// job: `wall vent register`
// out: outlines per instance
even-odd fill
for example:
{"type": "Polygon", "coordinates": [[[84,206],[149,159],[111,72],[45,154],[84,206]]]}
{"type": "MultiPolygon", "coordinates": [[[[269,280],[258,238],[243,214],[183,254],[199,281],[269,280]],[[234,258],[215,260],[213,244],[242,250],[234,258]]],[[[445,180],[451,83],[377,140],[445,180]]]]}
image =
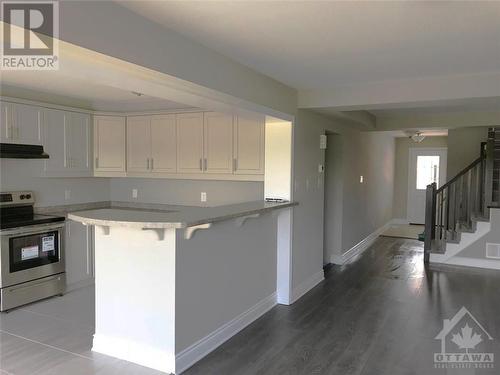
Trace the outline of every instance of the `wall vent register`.
{"type": "Polygon", "coordinates": [[[499,259],[500,259],[500,244],[487,243],[486,246],[486,258],[499,259]]]}

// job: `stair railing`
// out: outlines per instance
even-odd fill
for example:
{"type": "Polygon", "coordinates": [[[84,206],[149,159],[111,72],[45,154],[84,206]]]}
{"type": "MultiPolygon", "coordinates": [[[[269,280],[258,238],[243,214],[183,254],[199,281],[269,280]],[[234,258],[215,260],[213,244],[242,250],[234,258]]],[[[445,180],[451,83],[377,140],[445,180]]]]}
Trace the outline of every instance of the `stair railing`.
{"type": "Polygon", "coordinates": [[[436,183],[428,185],[426,191],[425,223],[424,240],[424,262],[428,264],[431,252],[445,253],[447,242],[459,241],[461,232],[475,230],[475,218],[485,218],[488,213],[488,208],[492,200],[494,140],[489,140],[481,145],[480,157],[473,162],[445,184],[438,189],[436,183]]]}

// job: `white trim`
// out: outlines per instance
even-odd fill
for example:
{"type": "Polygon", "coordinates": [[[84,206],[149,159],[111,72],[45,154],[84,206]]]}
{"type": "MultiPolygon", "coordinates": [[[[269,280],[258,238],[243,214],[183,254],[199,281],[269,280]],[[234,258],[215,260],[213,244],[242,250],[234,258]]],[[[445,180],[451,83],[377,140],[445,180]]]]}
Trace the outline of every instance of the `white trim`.
{"type": "Polygon", "coordinates": [[[431,260],[430,258],[431,263],[436,263],[449,265],[453,265],[478,268],[489,269],[500,270],[500,260],[483,259],[479,258],[459,257],[454,257],[450,259],[444,260],[438,260],[435,256],[440,254],[431,254],[431,260]]]}
{"type": "Polygon", "coordinates": [[[159,348],[147,346],[141,343],[137,343],[133,341],[120,338],[110,337],[100,334],[94,334],[93,341],[92,351],[96,352],[117,358],[131,362],[160,371],[167,373],[175,373],[175,358],[174,354],[166,350],[159,350],[159,348]]]}
{"type": "Polygon", "coordinates": [[[322,268],[321,270],[314,274],[296,287],[292,291],[291,300],[289,304],[293,304],[322,281],[324,280],[324,272],[322,268]]]}
{"type": "Polygon", "coordinates": [[[339,265],[343,265],[352,258],[361,254],[371,246],[382,233],[388,229],[394,224],[393,219],[381,227],[377,229],[362,240],[357,244],[341,255],[335,254],[331,255],[330,260],[331,263],[339,265]]]}
{"type": "Polygon", "coordinates": [[[175,355],[176,367],[176,374],[180,374],[221,345],[271,309],[276,305],[276,292],[260,301],[249,309],[203,338],[175,355]]]}

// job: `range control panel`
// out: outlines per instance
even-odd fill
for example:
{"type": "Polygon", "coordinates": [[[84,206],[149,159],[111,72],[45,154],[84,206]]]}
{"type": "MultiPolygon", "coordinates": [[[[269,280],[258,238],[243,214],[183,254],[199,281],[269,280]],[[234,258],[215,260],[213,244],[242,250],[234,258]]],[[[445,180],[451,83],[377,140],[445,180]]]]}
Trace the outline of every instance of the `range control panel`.
{"type": "Polygon", "coordinates": [[[17,191],[15,192],[4,192],[0,193],[0,206],[28,205],[34,204],[35,200],[33,192],[29,191],[17,191]]]}

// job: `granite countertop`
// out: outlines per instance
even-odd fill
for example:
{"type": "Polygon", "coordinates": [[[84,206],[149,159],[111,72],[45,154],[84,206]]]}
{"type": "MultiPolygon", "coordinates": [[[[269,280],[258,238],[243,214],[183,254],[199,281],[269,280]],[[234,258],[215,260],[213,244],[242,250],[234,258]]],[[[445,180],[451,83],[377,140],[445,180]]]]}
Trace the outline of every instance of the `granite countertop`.
{"type": "Polygon", "coordinates": [[[110,207],[72,212],[68,212],[67,218],[88,225],[113,226],[122,226],[138,228],[186,228],[204,224],[213,223],[250,215],[266,213],[273,210],[287,208],[299,204],[294,202],[273,203],[261,201],[250,202],[212,207],[203,207],[164,205],[135,204],[120,202],[111,202],[110,207]]]}

